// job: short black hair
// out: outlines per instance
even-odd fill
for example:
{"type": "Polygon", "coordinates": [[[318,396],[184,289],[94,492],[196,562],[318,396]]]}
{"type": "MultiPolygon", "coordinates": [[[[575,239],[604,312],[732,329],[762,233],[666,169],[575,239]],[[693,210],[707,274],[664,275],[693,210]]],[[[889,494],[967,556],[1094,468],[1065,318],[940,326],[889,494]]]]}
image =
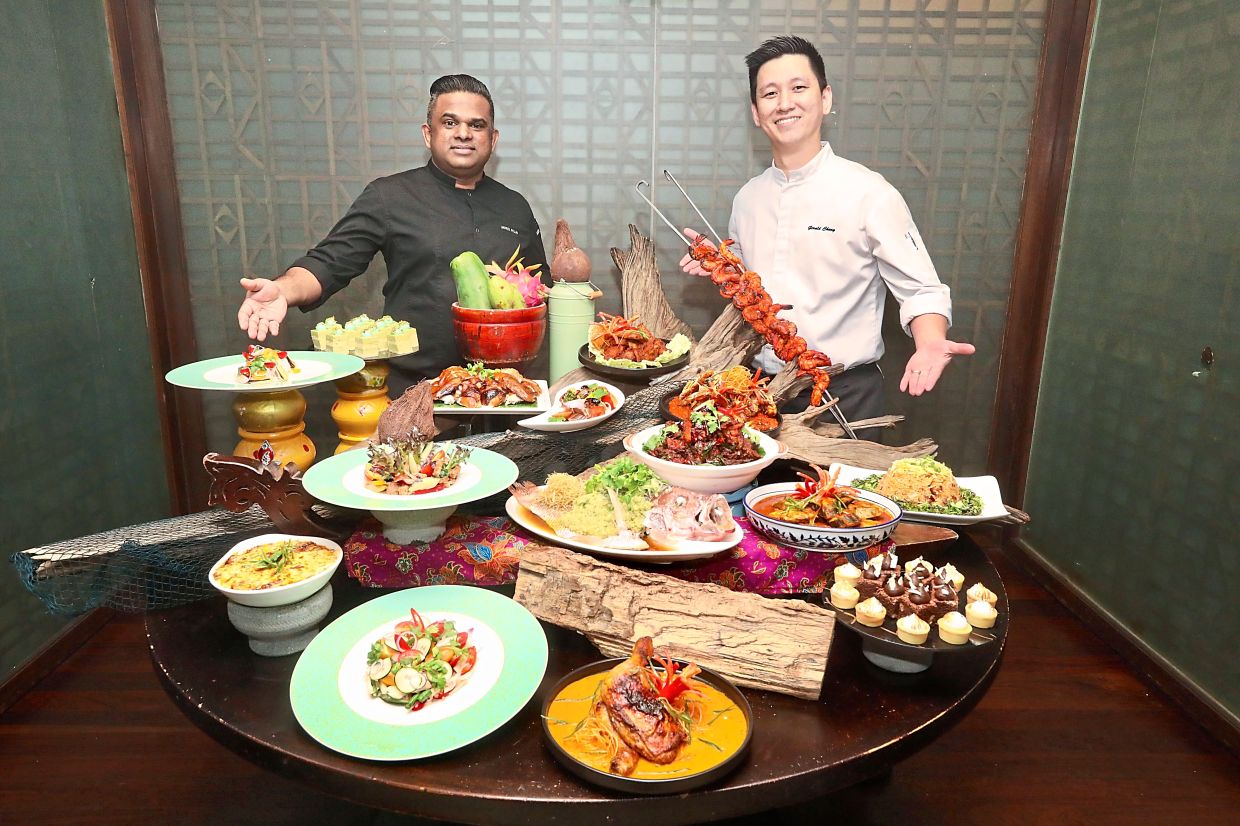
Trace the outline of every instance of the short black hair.
{"type": "Polygon", "coordinates": [[[492,97],[487,86],[475,77],[465,74],[455,74],[438,77],[430,86],[430,97],[427,110],[427,124],[429,125],[433,116],[433,111],[436,100],[442,94],[465,92],[479,95],[487,100],[490,110],[491,127],[494,128],[494,105],[492,97]]]}
{"type": "Polygon", "coordinates": [[[807,57],[820,85],[820,91],[825,90],[828,85],[823,58],[813,44],[801,37],[788,35],[771,38],[762,43],[759,47],[744,57],[748,68],[751,102],[756,104],[757,96],[756,86],[759,69],[769,61],[787,55],[803,55],[807,57]]]}

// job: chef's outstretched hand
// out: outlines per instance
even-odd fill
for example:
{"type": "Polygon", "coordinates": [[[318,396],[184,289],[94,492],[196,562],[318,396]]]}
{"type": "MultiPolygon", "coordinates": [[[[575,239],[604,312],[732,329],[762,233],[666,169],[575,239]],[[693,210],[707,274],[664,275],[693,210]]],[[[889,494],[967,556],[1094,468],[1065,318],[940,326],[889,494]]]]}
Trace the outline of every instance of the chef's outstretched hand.
{"type": "MultiPolygon", "coordinates": [[[[688,274],[699,276],[708,276],[709,274],[692,256],[686,253],[679,263],[681,270],[688,274]]],[[[703,239],[704,243],[712,248],[716,246],[711,242],[704,239],[704,236],[692,229],[686,228],[682,231],[691,243],[697,243],[699,239],[703,239]]]]}
{"type": "Polygon", "coordinates": [[[913,396],[918,396],[933,389],[943,372],[954,356],[973,355],[976,348],[971,344],[964,342],[954,342],[944,338],[929,342],[919,347],[908,362],[899,386],[900,391],[907,392],[913,396]]]}
{"type": "Polygon", "coordinates": [[[280,326],[287,313],[288,303],[279,286],[272,280],[261,278],[241,278],[240,283],[247,292],[238,312],[238,320],[240,328],[248,333],[250,338],[263,341],[268,334],[278,335],[280,326]]]}

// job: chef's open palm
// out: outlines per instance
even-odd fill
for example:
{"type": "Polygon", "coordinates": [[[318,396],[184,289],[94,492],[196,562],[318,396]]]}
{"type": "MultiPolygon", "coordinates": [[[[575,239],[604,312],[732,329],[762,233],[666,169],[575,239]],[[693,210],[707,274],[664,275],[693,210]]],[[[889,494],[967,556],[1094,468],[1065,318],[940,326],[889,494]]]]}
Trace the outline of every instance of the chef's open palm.
{"type": "Polygon", "coordinates": [[[240,283],[247,293],[238,313],[239,328],[246,331],[251,339],[263,341],[268,334],[278,335],[280,326],[286,315],[288,307],[287,299],[273,280],[259,278],[255,279],[243,278],[240,283]]]}

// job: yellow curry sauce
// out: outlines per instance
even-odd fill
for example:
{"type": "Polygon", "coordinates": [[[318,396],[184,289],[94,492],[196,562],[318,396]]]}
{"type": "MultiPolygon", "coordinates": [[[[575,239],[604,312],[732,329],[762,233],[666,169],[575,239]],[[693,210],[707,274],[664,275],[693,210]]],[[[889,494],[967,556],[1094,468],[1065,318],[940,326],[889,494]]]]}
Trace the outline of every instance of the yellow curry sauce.
{"type": "MultiPolygon", "coordinates": [[[[682,747],[676,760],[666,765],[658,765],[641,758],[631,778],[650,780],[667,780],[697,774],[719,765],[738,751],[744,742],[748,729],[748,722],[744,712],[720,691],[698,679],[702,694],[691,701],[701,703],[700,722],[692,725],[689,742],[682,747]]],[[[593,674],[572,682],[562,690],[550,704],[547,713],[548,730],[557,743],[575,759],[597,770],[607,772],[611,758],[603,754],[590,752],[572,736],[575,728],[590,712],[593,696],[606,674],[593,674]]]]}
{"type": "Polygon", "coordinates": [[[302,581],[329,567],[336,559],[337,551],[310,541],[282,540],[277,542],[260,545],[232,554],[214,573],[214,579],[221,586],[236,590],[262,590],[291,584],[302,581]]]}

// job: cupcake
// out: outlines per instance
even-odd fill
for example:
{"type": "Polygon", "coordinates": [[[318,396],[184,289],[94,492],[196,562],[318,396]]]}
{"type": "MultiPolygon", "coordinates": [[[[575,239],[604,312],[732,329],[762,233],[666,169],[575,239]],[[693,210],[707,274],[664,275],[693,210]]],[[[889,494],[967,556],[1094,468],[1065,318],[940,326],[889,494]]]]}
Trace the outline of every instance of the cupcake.
{"type": "Polygon", "coordinates": [[[967,592],[966,597],[966,602],[984,601],[988,603],[993,607],[997,604],[997,595],[979,582],[970,587],[967,592]]]}
{"type": "Polygon", "coordinates": [[[875,598],[871,597],[856,605],[855,615],[858,622],[869,627],[877,627],[882,625],[886,617],[887,612],[884,606],[875,598]]]}
{"type": "Polygon", "coordinates": [[[859,593],[853,585],[837,580],[830,589],[829,595],[831,604],[837,608],[844,609],[852,609],[857,606],[858,601],[860,597],[859,593]]]}
{"type": "Polygon", "coordinates": [[[997,620],[997,610],[988,602],[984,600],[975,600],[966,606],[965,616],[970,624],[977,628],[992,628],[997,620]]]}
{"type": "Polygon", "coordinates": [[[855,588],[862,575],[861,569],[849,562],[845,562],[844,564],[834,569],[834,580],[836,584],[843,583],[855,588]]]}
{"type": "Polygon", "coordinates": [[[918,557],[905,563],[905,572],[912,575],[914,571],[920,570],[924,572],[926,576],[933,575],[935,570],[933,565],[922,557],[918,557]]]}
{"type": "Polygon", "coordinates": [[[950,584],[955,591],[959,592],[962,588],[966,577],[957,569],[951,563],[947,563],[936,572],[937,576],[950,584]]]}
{"type": "Polygon", "coordinates": [[[896,623],[897,635],[903,641],[910,644],[919,645],[926,643],[930,629],[929,624],[914,614],[910,614],[899,619],[896,623]]]}
{"type": "Polygon", "coordinates": [[[956,611],[951,611],[938,620],[937,624],[940,638],[947,643],[955,645],[965,644],[968,640],[973,628],[963,615],[956,611]]]}

